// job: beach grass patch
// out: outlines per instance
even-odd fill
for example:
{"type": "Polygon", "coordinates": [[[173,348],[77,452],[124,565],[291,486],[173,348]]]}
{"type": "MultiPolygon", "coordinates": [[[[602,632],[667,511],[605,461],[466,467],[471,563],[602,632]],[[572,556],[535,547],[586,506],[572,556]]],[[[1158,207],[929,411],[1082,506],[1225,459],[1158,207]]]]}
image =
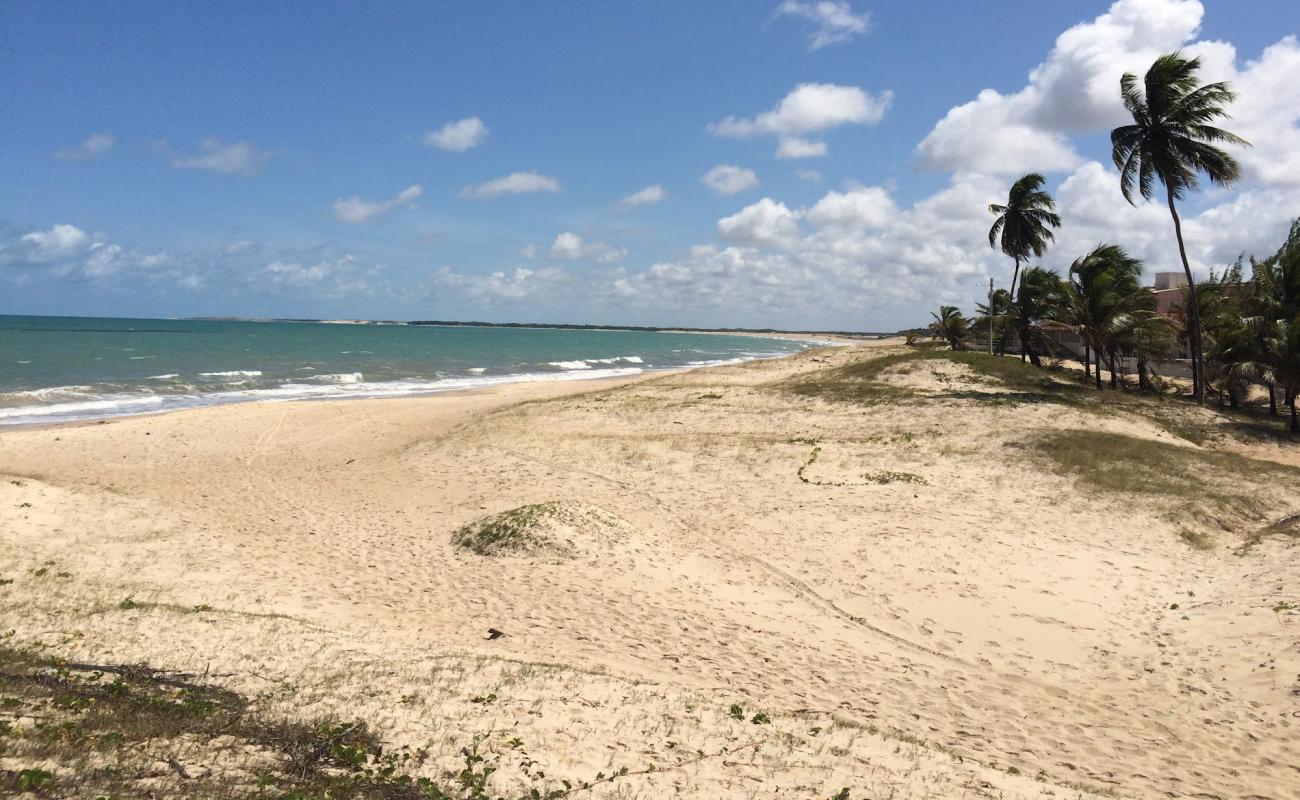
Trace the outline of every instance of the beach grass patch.
{"type": "Polygon", "coordinates": [[[815,397],[834,402],[850,402],[869,405],[899,401],[929,398],[966,399],[1010,403],[1047,402],[1074,405],[1088,401],[1088,390],[1080,385],[1058,379],[1056,370],[1035,367],[1012,358],[1001,357],[979,352],[930,349],[911,349],[906,351],[859,359],[838,367],[814,371],[780,384],[781,389],[800,396],[815,397]],[[924,393],[888,382],[886,373],[910,374],[925,366],[949,363],[965,366],[987,383],[988,389],[964,389],[953,387],[937,393],[924,393]]]}
{"type": "Polygon", "coordinates": [[[570,558],[587,549],[595,549],[626,537],[633,528],[627,522],[602,508],[577,501],[552,501],[543,503],[525,505],[479,519],[456,530],[451,537],[454,546],[484,557],[525,556],[554,556],[570,558]]]}
{"type": "Polygon", "coordinates": [[[1105,432],[1070,430],[1051,433],[1032,442],[1032,449],[1055,473],[1072,478],[1093,491],[1146,497],[1169,512],[1172,518],[1193,526],[1184,538],[1197,547],[1208,546],[1202,536],[1207,522],[1227,531],[1242,532],[1247,524],[1260,522],[1274,507],[1283,504],[1286,493],[1271,490],[1291,485],[1300,477],[1300,470],[1240,455],[1105,432]]]}
{"type": "MultiPolygon", "coordinates": [[[[0,794],[39,797],[146,797],[299,800],[330,798],[337,800],[446,800],[487,797],[488,781],[503,759],[486,735],[475,736],[461,751],[464,764],[437,780],[415,774],[427,761],[426,751],[386,747],[367,722],[325,718],[302,721],[271,718],[258,712],[255,703],[224,688],[194,681],[194,676],[152,669],[142,665],[100,665],[75,663],[0,644],[0,702],[8,719],[0,737],[0,794]]],[[[538,773],[517,797],[555,800],[567,792],[538,773]]],[[[507,743],[511,753],[520,754],[524,743],[516,737],[507,743]]]]}

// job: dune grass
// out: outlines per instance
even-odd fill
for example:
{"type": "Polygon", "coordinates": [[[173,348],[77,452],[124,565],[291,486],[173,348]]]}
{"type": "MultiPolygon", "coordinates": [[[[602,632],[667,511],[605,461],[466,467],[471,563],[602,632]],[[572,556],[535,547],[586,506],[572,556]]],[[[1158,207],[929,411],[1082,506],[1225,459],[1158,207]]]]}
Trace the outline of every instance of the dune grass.
{"type": "Polygon", "coordinates": [[[251,701],[233,692],[149,667],[75,664],[0,645],[0,748],[6,767],[0,770],[0,794],[45,797],[93,797],[260,798],[284,800],[327,797],[343,800],[469,797],[456,782],[445,789],[429,780],[410,777],[405,771],[422,757],[406,751],[387,752],[364,722],[343,723],[333,720],[302,722],[267,719],[255,713],[251,701]]]}
{"type": "Polygon", "coordinates": [[[454,533],[452,539],[454,545],[482,556],[492,556],[531,552],[549,547],[552,543],[535,533],[537,526],[545,520],[558,517],[563,512],[559,503],[542,503],[522,506],[502,512],[463,526],[454,533]]]}
{"type": "Polygon", "coordinates": [[[945,362],[966,366],[981,377],[998,382],[990,391],[962,390],[941,393],[939,397],[994,400],[1005,402],[1047,402],[1075,404],[1085,401],[1088,391],[1084,387],[1057,379],[1052,372],[1008,358],[970,351],[953,351],[924,348],[856,360],[842,366],[813,372],[781,384],[781,388],[798,396],[815,397],[834,402],[851,402],[869,405],[899,400],[920,399],[924,396],[913,390],[882,381],[881,377],[886,371],[909,365],[945,362]]]}
{"type": "MultiPolygon", "coordinates": [[[[1073,478],[1086,489],[1096,492],[1136,496],[1164,507],[1173,516],[1200,528],[1209,523],[1225,531],[1244,532],[1249,525],[1264,520],[1279,502],[1264,486],[1295,486],[1300,479],[1300,470],[1227,452],[1213,451],[1113,433],[1079,430],[1053,432],[1032,442],[1032,449],[1055,473],[1073,478]]],[[[1197,534],[1193,529],[1187,536],[1195,545],[1197,534]]]]}

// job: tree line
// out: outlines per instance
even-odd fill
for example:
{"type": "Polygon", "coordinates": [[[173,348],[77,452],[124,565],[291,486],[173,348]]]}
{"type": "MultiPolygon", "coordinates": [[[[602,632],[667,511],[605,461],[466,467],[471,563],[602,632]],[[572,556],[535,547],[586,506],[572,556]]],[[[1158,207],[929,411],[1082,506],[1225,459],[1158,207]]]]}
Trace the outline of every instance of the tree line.
{"type": "Polygon", "coordinates": [[[1107,369],[1114,389],[1125,360],[1136,363],[1140,389],[1155,389],[1154,368],[1177,351],[1189,352],[1193,397],[1203,403],[1212,395],[1236,408],[1255,384],[1268,389],[1270,413],[1278,414],[1278,393],[1290,413],[1290,430],[1300,430],[1296,407],[1300,386],[1300,218],[1293,224],[1287,240],[1276,253],[1262,260],[1250,259],[1250,279],[1243,259],[1199,282],[1192,276],[1177,205],[1206,178],[1215,185],[1229,186],[1239,178],[1240,166],[1220,145],[1250,146],[1243,138],[1210,124],[1225,116],[1236,95],[1227,83],[1198,84],[1199,59],[1175,53],[1158,57],[1141,81],[1130,72],[1120,78],[1120,96],[1133,122],[1111,132],[1112,159],[1119,172],[1121,195],[1131,204],[1162,195],[1170,214],[1186,283],[1181,300],[1168,315],[1158,312],[1155,291],[1142,285],[1143,263],[1115,243],[1102,243],[1072,262],[1066,275],[1027,263],[1044,255],[1062,223],[1042,175],[1030,172],[1012,184],[1006,203],[989,205],[995,220],[988,234],[989,244],[1014,261],[1010,289],[993,291],[970,320],[954,306],[943,306],[934,317],[931,330],[955,349],[994,339],[1001,354],[1014,336],[1022,356],[1037,364],[1055,349],[1044,324],[1076,330],[1082,343],[1085,374],[1102,389],[1102,369],[1107,369]]]}

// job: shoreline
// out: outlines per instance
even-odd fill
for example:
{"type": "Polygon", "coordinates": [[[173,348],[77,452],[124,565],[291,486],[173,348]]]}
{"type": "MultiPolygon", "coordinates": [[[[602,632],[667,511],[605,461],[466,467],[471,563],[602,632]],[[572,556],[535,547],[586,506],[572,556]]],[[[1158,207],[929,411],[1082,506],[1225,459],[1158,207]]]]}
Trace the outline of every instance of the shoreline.
{"type": "MultiPolygon", "coordinates": [[[[386,393],[382,388],[366,393],[292,397],[280,399],[268,397],[233,398],[202,403],[204,396],[200,395],[197,402],[170,408],[147,408],[139,410],[47,420],[36,419],[8,422],[0,419],[0,437],[7,431],[104,424],[115,420],[159,416],[233,406],[279,405],[302,403],[415,400],[451,396],[468,396],[490,393],[513,387],[579,384],[613,385],[667,375],[755,362],[785,359],[821,349],[854,345],[852,341],[813,340],[788,336],[761,334],[739,334],[807,342],[810,346],[800,352],[720,361],[716,363],[658,368],[628,368],[624,374],[612,375],[606,373],[616,370],[595,371],[602,374],[589,374],[584,370],[572,370],[551,374],[521,373],[517,376],[505,375],[499,380],[488,379],[480,385],[386,393]]],[[[154,395],[163,403],[168,396],[154,395]]],[[[151,396],[141,395],[142,400],[151,396]]]]}

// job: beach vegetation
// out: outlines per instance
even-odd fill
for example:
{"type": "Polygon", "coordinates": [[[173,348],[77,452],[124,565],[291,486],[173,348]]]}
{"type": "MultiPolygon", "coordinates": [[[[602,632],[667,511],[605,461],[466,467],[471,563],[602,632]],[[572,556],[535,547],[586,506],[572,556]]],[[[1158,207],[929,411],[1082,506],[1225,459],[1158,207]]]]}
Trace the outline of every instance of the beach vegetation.
{"type": "Polygon", "coordinates": [[[939,313],[932,313],[933,320],[931,327],[935,336],[945,341],[952,350],[962,349],[969,331],[968,322],[956,306],[941,306],[939,313]]]}
{"type": "MultiPolygon", "coordinates": [[[[1039,173],[1029,173],[1017,180],[1010,188],[1006,204],[991,204],[988,209],[996,218],[988,234],[989,245],[1014,260],[1014,269],[1010,288],[1005,297],[1007,304],[1013,303],[1017,297],[1017,285],[1021,264],[1032,256],[1041,258],[1054,238],[1053,228],[1059,228],[1062,220],[1055,212],[1055,201],[1043,188],[1046,179],[1039,173]]],[[[996,318],[996,311],[991,311],[990,322],[996,318]]]]}
{"type": "Polygon", "coordinates": [[[1293,485],[1300,479],[1300,469],[1236,454],[1100,431],[1064,430],[1041,436],[1031,442],[1031,449],[1056,473],[1074,479],[1089,491],[1138,497],[1179,521],[1193,525],[1184,537],[1195,545],[1205,534],[1207,523],[1225,531],[1246,534],[1252,523],[1259,523],[1279,500],[1260,489],[1260,478],[1280,486],[1293,485]]]}
{"type": "MultiPolygon", "coordinates": [[[[37,797],[124,797],[225,798],[271,800],[486,800],[500,797],[489,782],[504,758],[482,733],[461,749],[461,764],[431,779],[426,749],[389,748],[366,722],[325,718],[302,721],[272,718],[258,712],[256,702],[223,688],[194,680],[195,676],[132,665],[80,664],[0,645],[0,703],[7,718],[0,732],[4,766],[0,770],[0,794],[23,793],[37,797]]],[[[535,784],[510,796],[523,800],[555,800],[597,783],[553,782],[539,771],[524,771],[535,784]]],[[[517,759],[528,760],[523,741],[516,736],[503,745],[517,759]]],[[[624,769],[598,779],[607,781],[628,773],[624,769]]]]}
{"type": "Polygon", "coordinates": [[[550,548],[554,543],[537,532],[540,524],[563,513],[559,503],[542,503],[522,506],[493,515],[461,527],[453,535],[453,544],[481,556],[493,556],[523,553],[550,548]]]}
{"type": "Polygon", "coordinates": [[[1115,128],[1111,134],[1113,162],[1120,173],[1121,191],[1128,203],[1136,205],[1135,195],[1149,201],[1155,194],[1157,181],[1164,186],[1166,203],[1174,225],[1180,258],[1188,284],[1189,338],[1191,349],[1194,397],[1204,402],[1206,386],[1201,322],[1198,312],[1196,285],[1189,264],[1176,202],[1198,187],[1201,173],[1215,185],[1230,186],[1240,175],[1237,161],[1216,144],[1250,146],[1243,138],[1209,124],[1227,115],[1227,107],[1236,97],[1228,83],[1198,84],[1200,60],[1173,53],[1159,56],[1145,74],[1140,86],[1137,75],[1126,72],[1120,79],[1120,94],[1133,123],[1115,128]]]}

